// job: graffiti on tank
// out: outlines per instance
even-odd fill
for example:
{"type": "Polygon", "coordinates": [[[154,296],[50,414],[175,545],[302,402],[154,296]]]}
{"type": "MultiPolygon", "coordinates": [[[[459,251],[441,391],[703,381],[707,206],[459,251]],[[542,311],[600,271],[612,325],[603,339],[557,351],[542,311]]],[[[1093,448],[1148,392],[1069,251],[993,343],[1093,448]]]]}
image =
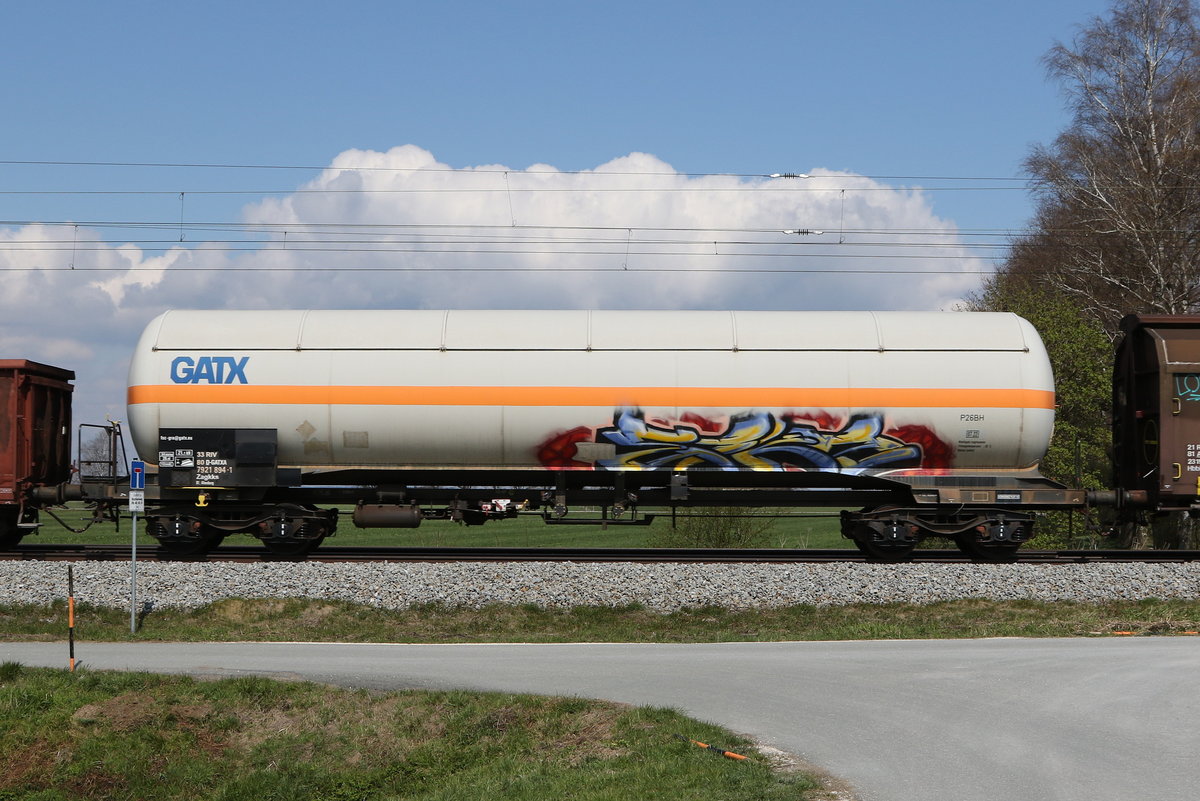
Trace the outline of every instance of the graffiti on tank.
{"type": "Polygon", "coordinates": [[[539,461],[546,467],[562,469],[580,468],[606,470],[695,468],[757,470],[850,470],[949,467],[954,450],[926,426],[910,425],[889,428],[880,413],[857,414],[846,421],[824,411],[780,414],[753,412],[717,420],[686,412],[677,420],[648,419],[641,409],[618,409],[611,425],[593,428],[582,426],[552,436],[538,450],[539,461]]]}

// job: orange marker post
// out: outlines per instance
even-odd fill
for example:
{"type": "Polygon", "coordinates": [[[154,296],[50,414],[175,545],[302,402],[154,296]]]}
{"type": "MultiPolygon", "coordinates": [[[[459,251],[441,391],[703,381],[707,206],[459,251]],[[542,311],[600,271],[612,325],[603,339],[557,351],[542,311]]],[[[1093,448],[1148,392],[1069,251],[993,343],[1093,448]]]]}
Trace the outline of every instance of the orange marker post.
{"type": "Polygon", "coordinates": [[[709,750],[729,759],[740,760],[748,760],[747,756],[741,755],[734,752],[723,749],[718,746],[708,744],[685,737],[680,734],[674,735],[680,739],[707,750],[709,750]]]}
{"type": "Polygon", "coordinates": [[[68,623],[69,645],[69,656],[70,672],[75,672],[74,635],[74,603],[73,580],[73,566],[68,565],[68,623]]]}

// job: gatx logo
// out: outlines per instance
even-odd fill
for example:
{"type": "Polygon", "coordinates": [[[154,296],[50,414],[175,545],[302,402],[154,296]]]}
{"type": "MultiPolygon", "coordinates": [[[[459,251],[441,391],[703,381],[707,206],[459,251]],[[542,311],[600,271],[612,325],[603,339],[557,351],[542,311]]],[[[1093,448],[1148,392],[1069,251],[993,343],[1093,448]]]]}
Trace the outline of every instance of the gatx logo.
{"type": "Polygon", "coordinates": [[[172,382],[179,384],[197,384],[201,383],[220,384],[248,383],[244,372],[250,357],[208,356],[193,357],[181,356],[172,360],[170,375],[172,382]]]}

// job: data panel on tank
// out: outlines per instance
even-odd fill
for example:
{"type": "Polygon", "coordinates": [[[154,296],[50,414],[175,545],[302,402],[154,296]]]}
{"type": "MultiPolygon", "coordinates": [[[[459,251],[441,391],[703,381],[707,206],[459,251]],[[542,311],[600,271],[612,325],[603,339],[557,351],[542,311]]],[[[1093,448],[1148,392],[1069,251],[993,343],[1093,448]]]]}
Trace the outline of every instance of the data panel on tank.
{"type": "Polygon", "coordinates": [[[160,486],[186,487],[273,486],[276,475],[277,438],[275,429],[172,429],[159,429],[158,457],[160,486]]]}

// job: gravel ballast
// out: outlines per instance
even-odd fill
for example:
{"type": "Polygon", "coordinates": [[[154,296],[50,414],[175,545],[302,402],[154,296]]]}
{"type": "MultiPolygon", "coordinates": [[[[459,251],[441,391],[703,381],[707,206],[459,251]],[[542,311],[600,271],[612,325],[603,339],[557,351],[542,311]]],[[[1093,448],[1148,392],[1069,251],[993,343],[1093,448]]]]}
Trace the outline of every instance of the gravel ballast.
{"type": "MultiPolygon", "coordinates": [[[[545,608],[639,605],[661,612],[705,606],[737,609],[903,602],[923,604],[956,599],[1022,600],[1096,602],[1150,598],[1200,600],[1200,563],[1091,563],[1074,565],[876,564],[851,563],[782,565],[578,563],[380,563],[376,564],[302,563],[146,563],[138,564],[138,600],[155,608],[192,608],[225,598],[302,598],[346,601],[395,610],[428,603],[477,608],[492,604],[529,604],[545,608]]],[[[66,562],[0,562],[0,605],[47,604],[67,597],[66,562]]],[[[75,600],[99,606],[127,607],[130,593],[130,564],[109,562],[78,562],[74,564],[75,600]]]]}

